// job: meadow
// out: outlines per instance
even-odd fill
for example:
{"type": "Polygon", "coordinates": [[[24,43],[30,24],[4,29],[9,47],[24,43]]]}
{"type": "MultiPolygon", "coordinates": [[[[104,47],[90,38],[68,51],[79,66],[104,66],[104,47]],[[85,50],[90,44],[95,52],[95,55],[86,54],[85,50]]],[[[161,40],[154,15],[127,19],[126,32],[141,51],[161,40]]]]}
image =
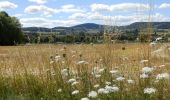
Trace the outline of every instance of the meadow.
{"type": "Polygon", "coordinates": [[[124,44],[118,43],[112,44],[69,44],[65,45],[57,44],[53,44],[18,46],[1,46],[0,49],[0,100],[169,100],[170,98],[170,50],[168,46],[170,44],[156,44],[128,43],[124,44]]]}

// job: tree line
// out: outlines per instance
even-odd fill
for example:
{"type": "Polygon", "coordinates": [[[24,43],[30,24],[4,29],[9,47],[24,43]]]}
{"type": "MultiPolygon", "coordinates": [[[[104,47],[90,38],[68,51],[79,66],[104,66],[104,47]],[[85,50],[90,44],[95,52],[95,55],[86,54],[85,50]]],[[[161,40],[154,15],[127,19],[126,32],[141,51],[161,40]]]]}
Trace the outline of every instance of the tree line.
{"type": "Polygon", "coordinates": [[[23,35],[24,36],[21,30],[21,25],[19,21],[16,17],[12,17],[7,14],[7,13],[3,11],[1,12],[0,13],[0,45],[14,45],[22,43],[23,39],[23,35]]]}
{"type": "MultiPolygon", "coordinates": [[[[79,32],[78,34],[72,34],[72,33],[64,35],[60,34],[50,33],[23,33],[21,27],[22,29],[22,26],[18,19],[16,17],[12,17],[7,14],[7,13],[3,11],[1,12],[0,13],[0,45],[15,45],[23,43],[23,44],[28,43],[55,43],[59,42],[68,43],[102,43],[103,39],[104,41],[104,37],[103,33],[93,34],[91,34],[83,32],[79,32]]],[[[133,41],[148,42],[148,41],[150,38],[151,37],[151,41],[158,37],[160,37],[160,35],[159,35],[155,32],[150,36],[149,34],[143,33],[141,32],[137,29],[129,30],[127,30],[123,31],[119,34],[111,36],[111,40],[126,41],[124,40],[135,42],[133,41]]],[[[166,35],[162,36],[164,40],[166,40],[167,41],[170,36],[166,35]]]]}

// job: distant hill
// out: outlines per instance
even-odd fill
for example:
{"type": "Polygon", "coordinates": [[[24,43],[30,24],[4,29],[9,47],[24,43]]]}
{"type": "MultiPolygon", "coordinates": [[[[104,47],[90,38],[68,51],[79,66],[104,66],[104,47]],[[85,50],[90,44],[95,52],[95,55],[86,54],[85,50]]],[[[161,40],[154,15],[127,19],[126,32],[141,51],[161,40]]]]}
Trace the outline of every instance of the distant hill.
{"type": "MultiPolygon", "coordinates": [[[[149,23],[147,22],[136,22],[134,23],[133,23],[124,27],[127,29],[144,29],[148,27],[149,23]]],[[[155,22],[151,23],[152,27],[156,29],[170,29],[170,22],[155,22]]]]}
{"type": "MultiPolygon", "coordinates": [[[[82,24],[70,27],[56,27],[52,28],[36,27],[25,27],[21,29],[25,32],[32,32],[30,33],[37,32],[58,32],[62,34],[76,34],[81,32],[90,33],[88,34],[93,34],[103,32],[105,26],[103,25],[101,25],[93,23],[84,23],[86,24],[82,24]]],[[[123,30],[128,30],[137,29],[141,30],[142,29],[146,29],[148,27],[149,23],[147,22],[136,22],[129,25],[123,26],[118,26],[117,25],[118,29],[123,30]]],[[[170,29],[170,22],[154,22],[152,23],[151,23],[153,28],[158,30],[161,29],[170,29]]]]}
{"type": "Polygon", "coordinates": [[[50,28],[38,27],[26,27],[22,28],[23,31],[28,32],[50,32],[51,29],[50,28]]]}

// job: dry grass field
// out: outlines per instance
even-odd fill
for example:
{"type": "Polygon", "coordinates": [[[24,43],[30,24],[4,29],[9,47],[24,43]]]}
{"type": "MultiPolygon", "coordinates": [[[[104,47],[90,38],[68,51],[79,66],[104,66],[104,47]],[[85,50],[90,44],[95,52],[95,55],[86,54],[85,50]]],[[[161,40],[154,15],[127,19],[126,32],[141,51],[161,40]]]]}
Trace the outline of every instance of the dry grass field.
{"type": "Polygon", "coordinates": [[[52,44],[21,46],[9,46],[0,47],[0,100],[68,100],[169,100],[170,96],[170,82],[169,78],[170,70],[170,60],[168,44],[159,44],[152,46],[148,44],[137,44],[88,44],[52,45],[52,44]]]}

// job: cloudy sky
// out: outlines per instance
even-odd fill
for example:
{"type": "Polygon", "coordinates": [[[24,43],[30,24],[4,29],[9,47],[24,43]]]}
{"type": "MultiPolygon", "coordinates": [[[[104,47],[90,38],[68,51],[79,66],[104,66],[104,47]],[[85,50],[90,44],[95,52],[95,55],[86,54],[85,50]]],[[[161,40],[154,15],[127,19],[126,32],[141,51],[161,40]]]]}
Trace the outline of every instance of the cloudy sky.
{"type": "Polygon", "coordinates": [[[46,27],[67,26],[71,26],[84,23],[96,23],[100,24],[119,25],[126,25],[134,22],[141,21],[148,21],[149,19],[152,21],[170,21],[170,0],[0,0],[0,11],[5,11],[9,13],[11,15],[17,17],[21,22],[24,28],[25,27],[29,27],[33,26],[42,27],[46,27]]]}

